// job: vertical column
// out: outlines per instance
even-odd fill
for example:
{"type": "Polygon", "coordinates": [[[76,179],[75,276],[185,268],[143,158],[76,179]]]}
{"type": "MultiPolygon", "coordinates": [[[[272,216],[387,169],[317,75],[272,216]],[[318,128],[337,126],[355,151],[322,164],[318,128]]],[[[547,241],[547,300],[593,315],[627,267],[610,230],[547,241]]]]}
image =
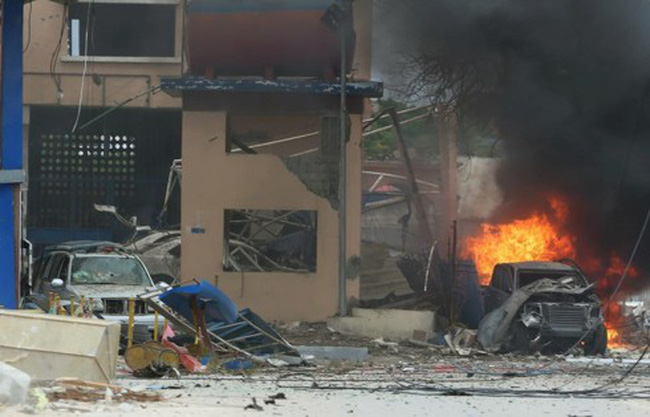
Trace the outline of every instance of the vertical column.
{"type": "Polygon", "coordinates": [[[440,158],[440,164],[442,192],[442,212],[439,218],[441,221],[437,226],[438,244],[440,249],[439,253],[443,259],[451,258],[452,230],[453,225],[457,220],[457,201],[458,197],[457,168],[457,147],[456,143],[457,127],[455,112],[448,110],[445,106],[441,106],[438,110],[438,134],[440,158]]]}
{"type": "Polygon", "coordinates": [[[0,304],[6,308],[16,308],[18,295],[18,261],[20,229],[20,211],[19,188],[22,181],[22,86],[22,76],[23,66],[22,59],[23,37],[23,0],[4,0],[2,4],[2,69],[1,92],[1,131],[0,146],[1,150],[0,167],[0,304]]]}

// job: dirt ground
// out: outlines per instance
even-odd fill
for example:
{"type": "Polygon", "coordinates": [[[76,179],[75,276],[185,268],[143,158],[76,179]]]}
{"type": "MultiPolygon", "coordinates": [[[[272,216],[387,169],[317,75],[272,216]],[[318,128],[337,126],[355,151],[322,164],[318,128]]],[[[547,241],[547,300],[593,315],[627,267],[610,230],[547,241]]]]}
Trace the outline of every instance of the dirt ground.
{"type": "Polygon", "coordinates": [[[347,337],[333,333],[323,324],[309,325],[283,325],[282,332],[293,344],[365,346],[371,351],[368,360],[360,363],[344,362],[318,362],[312,366],[273,368],[264,366],[243,372],[227,372],[222,370],[206,375],[183,375],[179,378],[135,379],[124,365],[120,366],[115,384],[136,392],[161,396],[162,402],[122,402],[104,399],[90,403],[66,400],[51,401],[40,410],[17,408],[0,409],[2,415],[24,415],[27,410],[44,417],[59,417],[73,415],[106,416],[188,416],[199,417],[264,415],[293,417],[354,415],[378,417],[385,416],[542,416],[650,416],[650,357],[639,361],[641,349],[614,351],[604,358],[566,357],[527,357],[488,355],[455,356],[448,351],[406,344],[379,346],[368,339],[347,337]]]}

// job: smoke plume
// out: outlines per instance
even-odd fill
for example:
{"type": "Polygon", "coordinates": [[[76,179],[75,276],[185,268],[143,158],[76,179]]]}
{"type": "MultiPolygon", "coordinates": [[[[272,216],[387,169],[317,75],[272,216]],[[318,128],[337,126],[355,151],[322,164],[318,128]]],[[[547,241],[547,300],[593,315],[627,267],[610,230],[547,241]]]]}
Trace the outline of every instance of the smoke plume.
{"type": "MultiPolygon", "coordinates": [[[[413,57],[433,57],[454,67],[473,62],[492,62],[494,66],[476,65],[477,78],[490,81],[473,104],[473,109],[494,122],[505,155],[497,176],[506,202],[497,213],[495,221],[513,219],[547,207],[548,195],[556,195],[568,200],[571,211],[566,231],[576,235],[579,250],[586,255],[609,258],[614,252],[626,260],[631,252],[650,204],[650,2],[643,0],[463,0],[379,0],[376,19],[375,64],[389,85],[405,84],[416,79],[418,69],[412,67],[405,80],[397,62],[413,62],[413,57]]],[[[647,278],[650,273],[650,235],[644,239],[635,263],[647,278]]]]}

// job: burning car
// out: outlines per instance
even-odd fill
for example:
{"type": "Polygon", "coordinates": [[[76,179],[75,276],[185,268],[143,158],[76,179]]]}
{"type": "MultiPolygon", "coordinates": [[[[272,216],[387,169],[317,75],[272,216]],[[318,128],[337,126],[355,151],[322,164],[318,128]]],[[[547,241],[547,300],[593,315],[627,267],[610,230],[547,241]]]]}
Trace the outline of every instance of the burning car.
{"type": "MultiPolygon", "coordinates": [[[[60,296],[63,305],[67,305],[72,297],[78,302],[83,295],[95,314],[107,320],[119,322],[124,325],[128,322],[128,300],[151,289],[154,285],[149,272],[138,257],[129,253],[120,245],[110,242],[97,242],[84,241],[66,243],[47,248],[39,261],[31,283],[31,294],[25,297],[22,303],[23,307],[37,307],[49,311],[49,293],[60,296]]],[[[139,299],[135,301],[135,323],[141,327],[153,328],[154,316],[139,299]]]]}
{"type": "Polygon", "coordinates": [[[600,301],[594,291],[594,285],[588,283],[587,279],[577,267],[559,262],[521,262],[517,263],[502,263],[495,266],[489,286],[485,287],[484,298],[486,314],[479,327],[477,337],[482,346],[488,351],[505,351],[526,354],[538,351],[545,353],[562,352],[574,347],[582,347],[587,355],[604,354],[607,348],[607,330],[605,326],[600,301]]]}

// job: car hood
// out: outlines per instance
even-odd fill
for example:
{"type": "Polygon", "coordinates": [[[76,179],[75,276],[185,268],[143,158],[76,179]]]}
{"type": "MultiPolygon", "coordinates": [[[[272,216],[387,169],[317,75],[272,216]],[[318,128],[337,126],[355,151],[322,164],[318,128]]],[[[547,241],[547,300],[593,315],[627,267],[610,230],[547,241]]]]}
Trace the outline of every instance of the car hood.
{"type": "Polygon", "coordinates": [[[152,287],[141,285],[117,285],[113,284],[107,285],[96,284],[94,285],[75,285],[67,287],[70,290],[80,296],[82,295],[86,297],[95,298],[134,298],[148,291],[152,287]]]}
{"type": "Polygon", "coordinates": [[[506,301],[499,307],[487,314],[480,323],[477,332],[477,339],[484,350],[491,352],[497,352],[505,341],[510,324],[518,313],[522,305],[528,301],[532,296],[549,295],[557,296],[566,295],[574,295],[583,296],[587,294],[593,294],[594,285],[581,286],[569,284],[563,284],[554,280],[548,279],[541,279],[514,291],[506,301]]]}

